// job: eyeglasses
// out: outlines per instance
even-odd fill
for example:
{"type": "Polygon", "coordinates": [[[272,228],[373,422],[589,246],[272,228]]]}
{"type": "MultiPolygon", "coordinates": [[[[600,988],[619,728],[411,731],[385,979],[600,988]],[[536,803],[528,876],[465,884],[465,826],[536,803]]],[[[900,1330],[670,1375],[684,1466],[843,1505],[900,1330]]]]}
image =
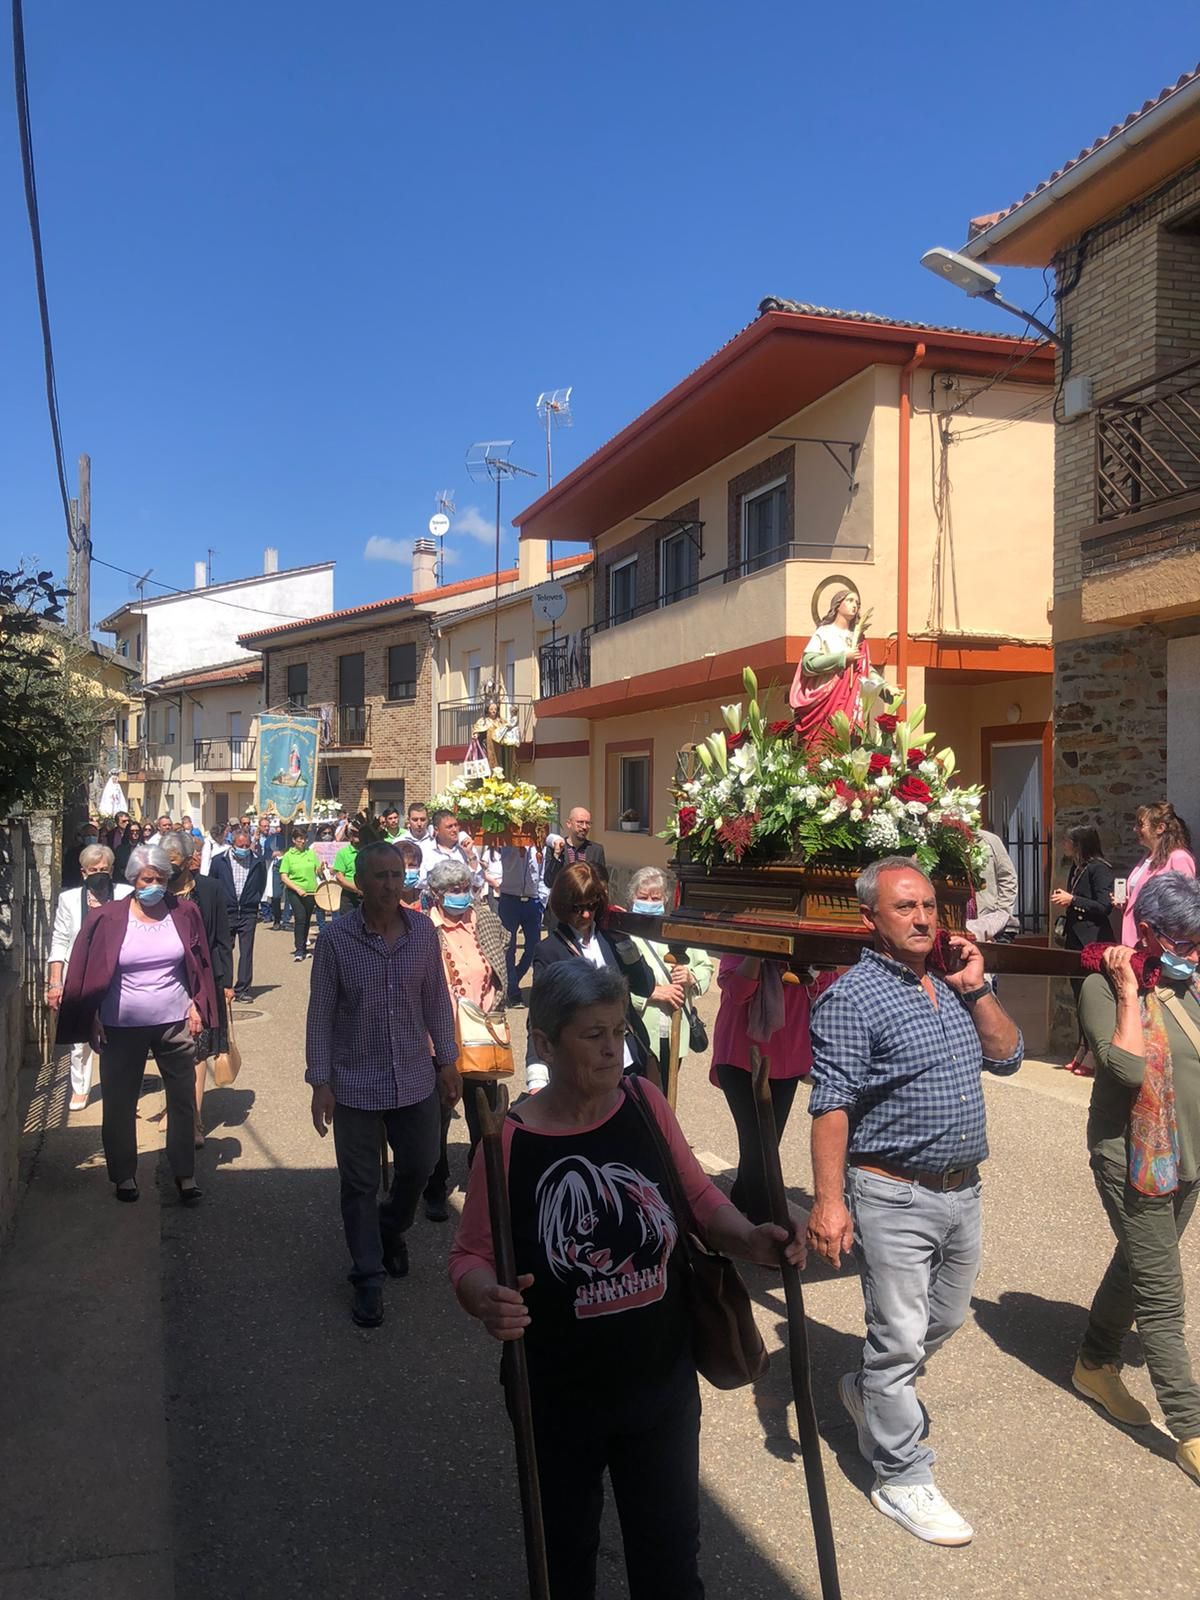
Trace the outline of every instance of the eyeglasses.
{"type": "Polygon", "coordinates": [[[1182,958],[1189,959],[1200,954],[1200,939],[1172,939],[1156,928],[1151,927],[1153,932],[1161,944],[1172,953],[1182,958]]]}
{"type": "Polygon", "coordinates": [[[569,915],[576,915],[586,911],[596,915],[604,909],[604,901],[588,901],[586,902],[572,902],[567,909],[569,915]]]}

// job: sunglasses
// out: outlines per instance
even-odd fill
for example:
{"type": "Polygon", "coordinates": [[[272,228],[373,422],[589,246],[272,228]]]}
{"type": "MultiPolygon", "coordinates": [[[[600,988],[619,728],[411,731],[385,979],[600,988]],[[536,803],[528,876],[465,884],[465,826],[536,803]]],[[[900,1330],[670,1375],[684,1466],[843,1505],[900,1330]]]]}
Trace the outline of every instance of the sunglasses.
{"type": "Polygon", "coordinates": [[[587,911],[597,916],[605,907],[605,901],[587,901],[585,902],[572,902],[568,908],[568,914],[577,914],[587,911]]]}

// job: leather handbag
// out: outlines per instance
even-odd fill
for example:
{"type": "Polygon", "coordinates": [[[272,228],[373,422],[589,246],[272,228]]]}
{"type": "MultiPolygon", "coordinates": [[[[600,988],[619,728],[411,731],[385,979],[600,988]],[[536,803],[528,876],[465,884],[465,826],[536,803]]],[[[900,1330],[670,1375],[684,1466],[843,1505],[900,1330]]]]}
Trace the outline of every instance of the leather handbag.
{"type": "Polygon", "coordinates": [[[689,1028],[689,1048],[692,1053],[701,1054],[709,1049],[709,1039],[706,1027],[703,1021],[692,1007],[685,1005],[684,1010],[687,1017],[689,1028]]]}
{"type": "Polygon", "coordinates": [[[240,1052],[235,1037],[232,1016],[227,1020],[226,1035],[226,1048],[212,1057],[212,1071],[214,1082],[217,1087],[227,1087],[232,1085],[239,1075],[242,1062],[240,1052]]]}
{"type": "Polygon", "coordinates": [[[514,1076],[515,1068],[509,1027],[503,1012],[489,1014],[477,1003],[468,999],[447,941],[439,927],[439,941],[455,1011],[455,1030],[459,1053],[456,1065],[460,1076],[498,1078],[514,1076]]]}
{"type": "Polygon", "coordinates": [[[692,1351],[698,1371],[712,1386],[726,1391],[752,1384],[768,1370],[769,1356],[754,1319],[751,1300],[734,1263],[727,1256],[709,1249],[702,1239],[667,1142],[635,1076],[623,1079],[623,1087],[636,1106],[656,1146],[667,1178],[671,1206],[681,1230],[676,1254],[683,1267],[692,1335],[692,1351]]]}

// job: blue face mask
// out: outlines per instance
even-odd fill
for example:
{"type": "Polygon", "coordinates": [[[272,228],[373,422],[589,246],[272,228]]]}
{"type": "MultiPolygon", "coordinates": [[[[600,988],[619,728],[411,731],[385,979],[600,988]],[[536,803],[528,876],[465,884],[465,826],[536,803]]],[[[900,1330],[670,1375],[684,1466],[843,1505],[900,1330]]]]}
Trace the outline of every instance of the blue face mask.
{"type": "Polygon", "coordinates": [[[167,890],[160,884],[153,884],[145,887],[138,888],[136,892],[139,902],[147,906],[158,905],[163,899],[167,890]]]}
{"type": "Polygon", "coordinates": [[[443,906],[444,911],[452,915],[462,915],[470,909],[472,902],[472,897],[469,892],[444,895],[443,906]]]}
{"type": "Polygon", "coordinates": [[[420,870],[416,868],[406,868],[405,873],[405,888],[413,888],[419,885],[420,878],[420,870]]]}
{"type": "Polygon", "coordinates": [[[1195,978],[1198,962],[1181,957],[1170,951],[1164,949],[1159,957],[1163,974],[1172,981],[1185,982],[1195,978]]]}
{"type": "Polygon", "coordinates": [[[661,916],[665,909],[663,903],[659,901],[653,902],[641,899],[634,899],[630,909],[634,914],[661,916]]]}
{"type": "Polygon", "coordinates": [[[239,861],[244,862],[252,859],[253,851],[247,847],[235,847],[233,853],[239,861]]]}

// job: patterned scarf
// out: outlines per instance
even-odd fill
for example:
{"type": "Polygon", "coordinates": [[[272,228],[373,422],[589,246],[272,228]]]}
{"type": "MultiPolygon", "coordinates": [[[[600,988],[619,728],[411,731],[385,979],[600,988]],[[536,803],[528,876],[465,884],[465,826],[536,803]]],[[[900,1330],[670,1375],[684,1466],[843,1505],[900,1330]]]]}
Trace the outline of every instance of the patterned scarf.
{"type": "Polygon", "coordinates": [[[1177,1190],[1179,1145],[1176,1117],[1172,1059],[1167,1034],[1161,995],[1170,996],[1171,990],[1142,992],[1140,1000],[1145,1066],[1143,1081],[1135,1097],[1130,1116],[1129,1135],[1129,1183],[1138,1193],[1151,1196],[1163,1196],[1177,1190]]]}

